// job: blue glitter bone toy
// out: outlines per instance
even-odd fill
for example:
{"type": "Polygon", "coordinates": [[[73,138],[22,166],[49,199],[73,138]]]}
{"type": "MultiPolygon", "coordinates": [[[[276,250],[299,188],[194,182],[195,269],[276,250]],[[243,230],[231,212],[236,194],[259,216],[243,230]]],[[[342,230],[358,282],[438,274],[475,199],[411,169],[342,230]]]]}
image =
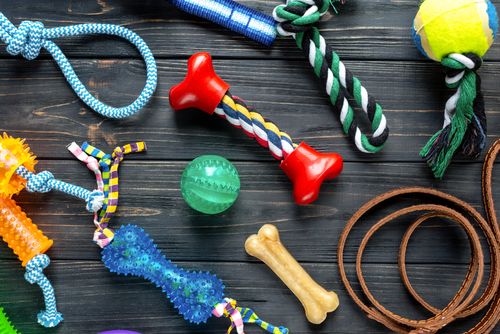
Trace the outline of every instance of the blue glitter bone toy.
{"type": "Polygon", "coordinates": [[[227,334],[235,327],[238,334],[243,334],[243,323],[255,323],[269,332],[275,334],[289,334],[288,328],[276,327],[261,320],[251,309],[236,307],[236,301],[228,298],[222,299],[224,286],[221,280],[208,273],[184,271],[173,264],[162,255],[153,242],[144,231],[136,226],[122,226],[116,233],[113,242],[105,247],[102,252],[102,260],[107,268],[114,272],[144,277],[150,280],[163,290],[186,320],[198,324],[207,320],[213,314],[219,317],[224,316],[230,318],[232,322],[227,334]]]}
{"type": "Polygon", "coordinates": [[[183,314],[186,320],[197,323],[204,322],[212,315],[212,306],[222,300],[224,287],[221,280],[207,273],[198,273],[186,271],[180,269],[162,256],[156,246],[144,231],[134,226],[129,225],[119,229],[115,235],[113,244],[108,245],[102,252],[102,260],[112,272],[142,276],[152,281],[165,292],[174,304],[174,307],[179,309],[179,313],[183,314]]]}

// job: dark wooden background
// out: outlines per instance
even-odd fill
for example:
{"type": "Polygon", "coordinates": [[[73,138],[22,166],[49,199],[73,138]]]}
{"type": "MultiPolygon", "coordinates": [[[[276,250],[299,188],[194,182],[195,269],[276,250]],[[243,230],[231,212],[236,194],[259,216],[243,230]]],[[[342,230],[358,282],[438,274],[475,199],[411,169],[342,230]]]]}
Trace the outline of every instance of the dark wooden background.
{"type": "MultiPolygon", "coordinates": [[[[226,294],[274,325],[288,327],[291,333],[390,333],[384,326],[366,318],[345,291],[338,272],[336,250],[339,235],[348,219],[371,198],[394,188],[410,186],[434,187],[468,202],[483,214],[480,175],[485,152],[477,159],[455,159],[442,180],[435,180],[417,152],[442,125],[444,104],[453,91],[446,88],[440,65],[424,58],[413,45],[410,28],[420,1],[352,0],[329,11],[318,25],[326,40],[384,110],[391,132],[386,148],[374,155],[360,154],[344,135],[337,115],[309,65],[291,38],[278,39],[269,49],[201,19],[185,14],[163,0],[19,0],[2,2],[0,9],[17,27],[22,20],[40,20],[48,28],[83,23],[108,23],[122,25],[140,34],[156,56],[159,77],[157,91],[144,109],[137,114],[121,120],[107,119],[88,108],[71,89],[53,59],[44,51],[34,62],[9,55],[2,46],[0,53],[0,130],[25,139],[38,158],[37,171],[49,170],[59,179],[93,190],[95,180],[92,173],[66,150],[67,143],[86,141],[110,153],[115,146],[137,141],[147,141],[148,153],[128,155],[120,168],[120,205],[110,227],[133,223],[145,229],[165,255],[184,269],[210,271],[223,280],[226,294]],[[321,152],[336,152],[342,155],[346,165],[339,178],[323,183],[319,199],[306,207],[293,203],[291,183],[268,152],[220,117],[196,110],[172,111],[168,101],[168,91],[185,77],[187,58],[200,50],[212,53],[217,74],[232,86],[230,90],[272,120],[298,143],[304,141],[321,152]],[[341,306],[320,325],[308,324],[299,301],[268,267],[245,253],[244,240],[267,222],[278,226],[283,244],[321,286],[338,293],[341,306]],[[241,177],[241,192],[235,204],[222,214],[210,216],[193,211],[182,199],[179,181],[184,167],[193,159],[204,154],[218,154],[232,161],[241,177]]],[[[100,249],[92,241],[94,225],[82,202],[62,193],[33,194],[23,191],[14,198],[54,243],[48,254],[53,262],[44,272],[54,285],[58,306],[65,319],[57,328],[46,329],[36,324],[36,314],[44,307],[41,290],[24,280],[24,268],[4,242],[0,244],[0,303],[20,333],[96,333],[119,328],[145,333],[226,333],[230,320],[213,317],[199,327],[184,320],[161,291],[142,278],[111,274],[100,260],[100,249]]],[[[119,107],[133,102],[145,83],[145,66],[133,46],[120,38],[96,35],[56,40],[89,90],[105,103],[119,107]]],[[[411,242],[407,260],[411,280],[420,294],[434,306],[444,307],[457,291],[467,271],[470,247],[463,231],[446,220],[433,220],[418,230],[411,242]]],[[[408,221],[402,219],[378,231],[365,252],[363,268],[370,289],[384,306],[403,316],[421,320],[429,316],[405,293],[397,271],[397,251],[408,221]]],[[[489,128],[487,147],[499,138],[500,45],[492,45],[479,72],[483,82],[489,128]]],[[[354,267],[357,246],[370,224],[397,207],[425,199],[404,197],[375,211],[354,230],[344,253],[350,278],[355,280],[354,267]]],[[[474,326],[483,314],[448,325],[442,333],[460,333],[474,326]]],[[[243,4],[269,14],[281,0],[242,0],[243,4]]],[[[245,333],[265,333],[254,325],[246,325],[245,333]]],[[[499,197],[498,183],[494,180],[494,194],[499,197]]],[[[370,127],[362,121],[364,131],[370,127]]]]}

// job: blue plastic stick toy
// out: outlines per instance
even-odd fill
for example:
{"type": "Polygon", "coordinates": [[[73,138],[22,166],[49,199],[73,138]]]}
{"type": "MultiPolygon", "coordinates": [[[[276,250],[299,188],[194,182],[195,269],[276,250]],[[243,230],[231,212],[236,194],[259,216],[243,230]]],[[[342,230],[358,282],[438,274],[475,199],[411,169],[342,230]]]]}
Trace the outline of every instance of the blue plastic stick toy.
{"type": "Polygon", "coordinates": [[[243,35],[253,40],[270,47],[274,41],[276,36],[275,26],[276,22],[273,17],[254,10],[231,0],[167,0],[178,8],[191,14],[201,17],[218,24],[228,29],[243,35]]]}

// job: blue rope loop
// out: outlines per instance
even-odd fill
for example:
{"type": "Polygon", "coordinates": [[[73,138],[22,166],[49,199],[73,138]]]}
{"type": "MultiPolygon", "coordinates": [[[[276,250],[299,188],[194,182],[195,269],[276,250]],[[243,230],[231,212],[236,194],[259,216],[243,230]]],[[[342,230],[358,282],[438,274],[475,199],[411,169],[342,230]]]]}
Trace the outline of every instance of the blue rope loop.
{"type": "Polygon", "coordinates": [[[29,60],[33,60],[38,56],[42,47],[49,51],[61,69],[67,80],[77,95],[90,107],[105,117],[116,118],[121,118],[129,116],[141,110],[149,100],[156,89],[157,79],[157,71],[155,59],[149,48],[142,38],[128,29],[123,27],[109,24],[85,24],[47,29],[39,22],[23,21],[17,29],[0,11],[0,39],[7,44],[7,51],[12,55],[20,55],[29,60]],[[54,38],[84,35],[85,34],[106,34],[121,37],[129,41],[136,46],[145,62],[147,71],[147,77],[145,86],[139,97],[131,104],[125,107],[117,108],[111,107],[104,104],[91,95],[79,79],[65,56],[55,43],[50,40],[54,38]]]}
{"type": "Polygon", "coordinates": [[[61,191],[73,196],[78,197],[86,201],[87,203],[86,207],[89,212],[97,212],[102,208],[104,200],[104,195],[101,191],[97,190],[90,191],[78,186],[77,186],[55,179],[52,173],[48,171],[43,171],[37,174],[32,173],[22,165],[16,169],[15,173],[27,180],[26,189],[30,192],[37,192],[46,193],[53,189],[61,191]]]}
{"type": "Polygon", "coordinates": [[[38,322],[45,327],[55,327],[59,322],[63,320],[61,313],[57,311],[54,290],[50,282],[43,273],[43,270],[50,264],[50,260],[48,256],[44,254],[40,254],[31,259],[27,264],[26,267],[25,279],[32,284],[37,283],[40,287],[44,296],[46,308],[46,311],[41,311],[38,315],[38,322]]]}

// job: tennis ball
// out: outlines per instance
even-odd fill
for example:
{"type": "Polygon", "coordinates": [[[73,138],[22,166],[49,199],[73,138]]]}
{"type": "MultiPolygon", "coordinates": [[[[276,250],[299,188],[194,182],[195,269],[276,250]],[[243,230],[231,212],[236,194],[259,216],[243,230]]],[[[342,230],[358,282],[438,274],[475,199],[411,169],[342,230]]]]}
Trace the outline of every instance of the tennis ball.
{"type": "Polygon", "coordinates": [[[425,0],[421,4],[413,23],[413,38],[418,49],[429,58],[438,61],[452,53],[472,53],[483,56],[496,38],[498,26],[497,12],[490,0],[425,0]]]}

